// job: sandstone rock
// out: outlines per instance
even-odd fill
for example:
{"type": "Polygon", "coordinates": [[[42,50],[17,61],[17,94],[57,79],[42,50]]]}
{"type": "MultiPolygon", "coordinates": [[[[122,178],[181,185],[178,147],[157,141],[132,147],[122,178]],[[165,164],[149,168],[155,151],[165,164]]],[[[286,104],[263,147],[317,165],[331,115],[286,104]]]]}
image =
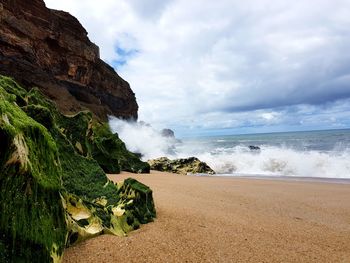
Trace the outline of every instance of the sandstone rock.
{"type": "Polygon", "coordinates": [[[198,159],[194,157],[190,157],[185,159],[179,159],[171,160],[166,157],[161,157],[156,159],[150,160],[148,162],[153,170],[155,170],[175,173],[182,174],[196,174],[200,173],[211,174],[215,174],[215,171],[210,168],[205,162],[202,162],[198,159]]]}
{"type": "Polygon", "coordinates": [[[114,70],[99,58],[99,48],[88,39],[86,31],[76,18],[65,12],[46,8],[43,0],[0,0],[0,74],[11,76],[28,88],[36,86],[47,96],[56,102],[60,110],[64,113],[76,113],[84,109],[90,109],[99,119],[106,120],[108,114],[123,118],[137,118],[138,106],[134,95],[127,82],[120,77],[114,70]]]}

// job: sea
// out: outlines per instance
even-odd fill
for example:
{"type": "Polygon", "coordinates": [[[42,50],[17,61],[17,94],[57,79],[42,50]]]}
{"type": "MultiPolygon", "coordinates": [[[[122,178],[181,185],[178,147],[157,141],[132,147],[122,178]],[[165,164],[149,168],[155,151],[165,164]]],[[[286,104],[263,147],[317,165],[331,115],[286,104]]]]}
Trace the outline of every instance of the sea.
{"type": "Polygon", "coordinates": [[[217,175],[234,176],[246,176],[305,177],[350,179],[350,129],[343,130],[328,130],[274,133],[250,134],[204,137],[184,140],[176,146],[177,155],[192,155],[197,157],[204,161],[216,171],[217,175]]]}
{"type": "Polygon", "coordinates": [[[270,133],[248,134],[187,138],[179,140],[174,138],[160,136],[160,132],[150,126],[134,123],[129,123],[112,117],[109,123],[112,131],[118,133],[119,137],[123,140],[130,151],[140,153],[144,161],[164,156],[172,159],[189,157],[194,156],[205,162],[216,172],[216,176],[237,176],[291,178],[323,178],[350,179],[350,129],[270,133]]]}

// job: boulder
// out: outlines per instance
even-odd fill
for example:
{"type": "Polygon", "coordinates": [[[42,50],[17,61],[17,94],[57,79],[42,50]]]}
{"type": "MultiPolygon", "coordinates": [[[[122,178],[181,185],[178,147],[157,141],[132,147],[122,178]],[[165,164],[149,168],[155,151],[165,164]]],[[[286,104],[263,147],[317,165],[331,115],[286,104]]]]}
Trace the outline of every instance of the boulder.
{"type": "Polygon", "coordinates": [[[66,245],[71,246],[85,239],[105,233],[121,236],[125,236],[129,232],[140,227],[140,224],[151,222],[156,215],[152,194],[152,190],[148,187],[132,178],[129,178],[116,184],[118,201],[111,203],[103,196],[90,201],[83,199],[71,194],[64,195],[65,206],[67,213],[67,222],[69,230],[66,245]]]}
{"type": "Polygon", "coordinates": [[[195,157],[191,157],[183,159],[179,159],[171,160],[166,157],[161,157],[156,159],[150,160],[148,162],[150,165],[151,169],[160,171],[176,173],[181,174],[201,174],[199,173],[208,174],[215,174],[215,171],[210,168],[206,163],[201,161],[197,158],[195,157]]]}

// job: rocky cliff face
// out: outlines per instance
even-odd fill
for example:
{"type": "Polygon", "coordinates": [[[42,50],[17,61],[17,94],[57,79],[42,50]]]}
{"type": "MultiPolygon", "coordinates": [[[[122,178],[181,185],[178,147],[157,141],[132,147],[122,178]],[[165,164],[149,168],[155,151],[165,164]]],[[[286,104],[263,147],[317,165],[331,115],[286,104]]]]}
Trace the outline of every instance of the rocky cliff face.
{"type": "Polygon", "coordinates": [[[124,118],[137,118],[138,107],[135,97],[128,83],[124,80],[108,65],[99,58],[99,48],[88,39],[86,31],[75,17],[66,12],[48,9],[42,0],[0,0],[0,74],[11,76],[27,87],[37,86],[45,95],[56,102],[60,110],[64,113],[75,113],[86,108],[91,110],[99,119],[105,120],[109,114],[124,118]]]}

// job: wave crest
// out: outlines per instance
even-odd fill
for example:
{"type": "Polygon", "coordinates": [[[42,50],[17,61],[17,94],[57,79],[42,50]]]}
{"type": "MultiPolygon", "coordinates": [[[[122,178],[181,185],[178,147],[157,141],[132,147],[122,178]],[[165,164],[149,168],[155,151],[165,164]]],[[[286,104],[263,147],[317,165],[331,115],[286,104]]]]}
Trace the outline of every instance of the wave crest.
{"type": "Polygon", "coordinates": [[[214,140],[214,144],[208,139],[203,139],[192,141],[185,141],[181,143],[174,138],[163,137],[160,132],[150,126],[143,123],[132,122],[128,122],[114,118],[110,118],[110,126],[113,132],[117,132],[130,151],[141,153],[144,161],[145,160],[166,156],[170,158],[183,158],[194,156],[205,162],[219,174],[232,175],[255,175],[312,177],[337,178],[350,178],[350,149],[342,146],[338,143],[334,145],[333,150],[327,151],[310,150],[305,147],[300,147],[296,149],[283,145],[278,146],[274,145],[259,145],[262,151],[253,151],[249,150],[249,140],[240,140],[240,144],[232,146],[226,143],[226,140],[214,140]]]}

